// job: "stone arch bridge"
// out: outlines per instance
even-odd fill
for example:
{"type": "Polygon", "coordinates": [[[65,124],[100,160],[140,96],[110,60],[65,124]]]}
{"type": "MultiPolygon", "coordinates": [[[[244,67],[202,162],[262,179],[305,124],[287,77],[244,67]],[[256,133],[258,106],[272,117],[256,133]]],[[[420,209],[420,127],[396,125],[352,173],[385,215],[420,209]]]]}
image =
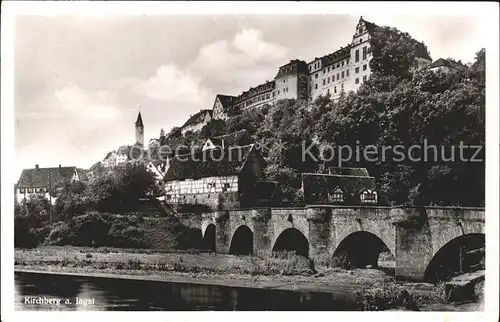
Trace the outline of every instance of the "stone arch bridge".
{"type": "Polygon", "coordinates": [[[253,254],[261,256],[270,255],[273,250],[294,250],[299,254],[313,258],[339,256],[343,254],[349,255],[352,261],[360,265],[376,265],[379,254],[384,250],[391,252],[395,259],[395,277],[417,280],[431,280],[438,277],[447,266],[460,260],[463,251],[473,253],[484,248],[484,208],[424,207],[426,208],[362,206],[351,207],[323,205],[316,205],[303,208],[262,208],[243,210],[221,210],[201,215],[199,223],[204,242],[209,244],[216,253],[253,254]]]}

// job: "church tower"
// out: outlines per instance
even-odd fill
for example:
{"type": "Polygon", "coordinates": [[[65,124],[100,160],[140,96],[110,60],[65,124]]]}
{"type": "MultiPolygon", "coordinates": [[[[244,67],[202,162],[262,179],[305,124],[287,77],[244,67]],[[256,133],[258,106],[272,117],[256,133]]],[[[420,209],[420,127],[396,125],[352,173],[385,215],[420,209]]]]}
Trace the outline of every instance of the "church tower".
{"type": "Polygon", "coordinates": [[[144,146],[144,127],[140,111],[137,118],[137,119],[135,123],[135,130],[136,144],[143,146],[144,146]]]}

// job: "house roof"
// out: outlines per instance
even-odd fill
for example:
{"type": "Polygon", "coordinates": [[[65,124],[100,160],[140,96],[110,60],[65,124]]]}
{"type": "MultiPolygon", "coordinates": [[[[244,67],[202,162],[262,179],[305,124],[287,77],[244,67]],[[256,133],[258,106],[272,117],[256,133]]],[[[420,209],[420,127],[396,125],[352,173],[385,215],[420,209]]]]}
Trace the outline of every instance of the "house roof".
{"type": "Polygon", "coordinates": [[[330,172],[329,175],[340,175],[351,176],[366,177],[370,177],[366,168],[357,168],[337,167],[331,167],[329,168],[330,172]]]}
{"type": "Polygon", "coordinates": [[[207,113],[209,113],[211,116],[211,110],[205,109],[193,115],[186,121],[182,127],[183,128],[187,127],[188,126],[196,124],[201,123],[203,122],[205,118],[207,113]]]}
{"type": "Polygon", "coordinates": [[[243,129],[238,131],[223,135],[207,139],[211,141],[215,146],[220,147],[224,146],[224,148],[235,146],[241,146],[250,144],[250,140],[247,130],[243,129]]]}
{"type": "Polygon", "coordinates": [[[304,200],[306,204],[330,204],[328,195],[333,193],[338,187],[343,191],[344,195],[345,204],[360,204],[359,193],[364,189],[368,189],[372,190],[376,188],[374,177],[366,176],[344,175],[315,174],[303,173],[302,176],[302,181],[304,192],[304,200]]]}
{"type": "Polygon", "coordinates": [[[168,181],[190,179],[196,179],[208,177],[215,177],[237,175],[241,172],[248,158],[254,150],[254,144],[227,150],[215,149],[200,151],[196,151],[189,154],[179,155],[173,158],[164,180],[168,181]]]}
{"type": "Polygon", "coordinates": [[[87,181],[88,179],[87,175],[85,174],[89,171],[88,170],[80,168],[77,168],[77,170],[78,176],[80,181],[87,181]]]}
{"type": "Polygon", "coordinates": [[[456,68],[465,68],[467,67],[459,62],[456,62],[450,59],[446,59],[440,58],[428,66],[430,67],[429,68],[445,67],[456,68]]]}
{"type": "Polygon", "coordinates": [[[235,96],[226,95],[218,94],[217,96],[223,107],[223,110],[226,111],[232,106],[233,101],[237,99],[237,97],[235,96]]]}
{"type": "Polygon", "coordinates": [[[21,175],[17,184],[19,188],[49,187],[51,186],[54,187],[58,184],[66,180],[70,180],[77,171],[77,167],[71,166],[69,167],[60,167],[42,168],[38,168],[24,169],[21,174],[21,175]]]}

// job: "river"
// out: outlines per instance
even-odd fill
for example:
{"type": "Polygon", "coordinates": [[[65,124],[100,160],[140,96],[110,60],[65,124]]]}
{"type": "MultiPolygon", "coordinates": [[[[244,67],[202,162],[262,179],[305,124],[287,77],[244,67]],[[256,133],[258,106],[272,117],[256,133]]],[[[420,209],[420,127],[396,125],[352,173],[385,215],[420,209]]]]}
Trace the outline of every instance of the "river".
{"type": "Polygon", "coordinates": [[[343,311],[357,309],[352,291],[338,293],[282,290],[266,288],[237,287],[233,286],[179,282],[136,279],[125,279],[117,277],[102,277],[45,273],[15,272],[15,310],[35,310],[78,311],[82,310],[105,311],[164,311],[231,310],[268,310],[273,311],[288,310],[343,311]]]}

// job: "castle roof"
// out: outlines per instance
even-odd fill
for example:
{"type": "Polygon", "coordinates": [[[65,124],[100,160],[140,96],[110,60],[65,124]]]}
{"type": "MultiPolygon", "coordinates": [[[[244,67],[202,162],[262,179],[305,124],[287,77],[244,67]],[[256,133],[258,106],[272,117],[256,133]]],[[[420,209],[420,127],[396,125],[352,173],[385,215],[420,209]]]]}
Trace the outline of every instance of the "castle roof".
{"type": "Polygon", "coordinates": [[[139,126],[141,127],[145,126],[143,124],[141,113],[139,111],[137,119],[135,123],[135,126],[139,126]]]}
{"type": "Polygon", "coordinates": [[[366,21],[366,20],[361,17],[360,20],[360,21],[364,22],[364,24],[368,32],[372,32],[377,28],[379,27],[375,24],[371,22],[366,21]]]}
{"type": "Polygon", "coordinates": [[[73,166],[67,167],[63,167],[59,167],[41,168],[37,167],[29,169],[24,169],[22,172],[17,185],[18,188],[30,188],[55,187],[55,185],[67,180],[71,180],[74,174],[77,174],[77,168],[73,166]]]}
{"type": "Polygon", "coordinates": [[[249,157],[255,149],[253,144],[251,145],[243,146],[232,149],[224,150],[222,149],[200,150],[187,154],[175,156],[172,160],[169,168],[165,176],[164,180],[169,181],[191,179],[197,179],[209,177],[216,177],[237,175],[240,173],[249,157]]]}
{"type": "Polygon", "coordinates": [[[205,109],[204,109],[199,112],[193,115],[186,121],[182,127],[183,128],[187,127],[188,126],[196,124],[201,123],[203,122],[205,118],[207,113],[210,115],[211,115],[211,110],[205,109]]]}

